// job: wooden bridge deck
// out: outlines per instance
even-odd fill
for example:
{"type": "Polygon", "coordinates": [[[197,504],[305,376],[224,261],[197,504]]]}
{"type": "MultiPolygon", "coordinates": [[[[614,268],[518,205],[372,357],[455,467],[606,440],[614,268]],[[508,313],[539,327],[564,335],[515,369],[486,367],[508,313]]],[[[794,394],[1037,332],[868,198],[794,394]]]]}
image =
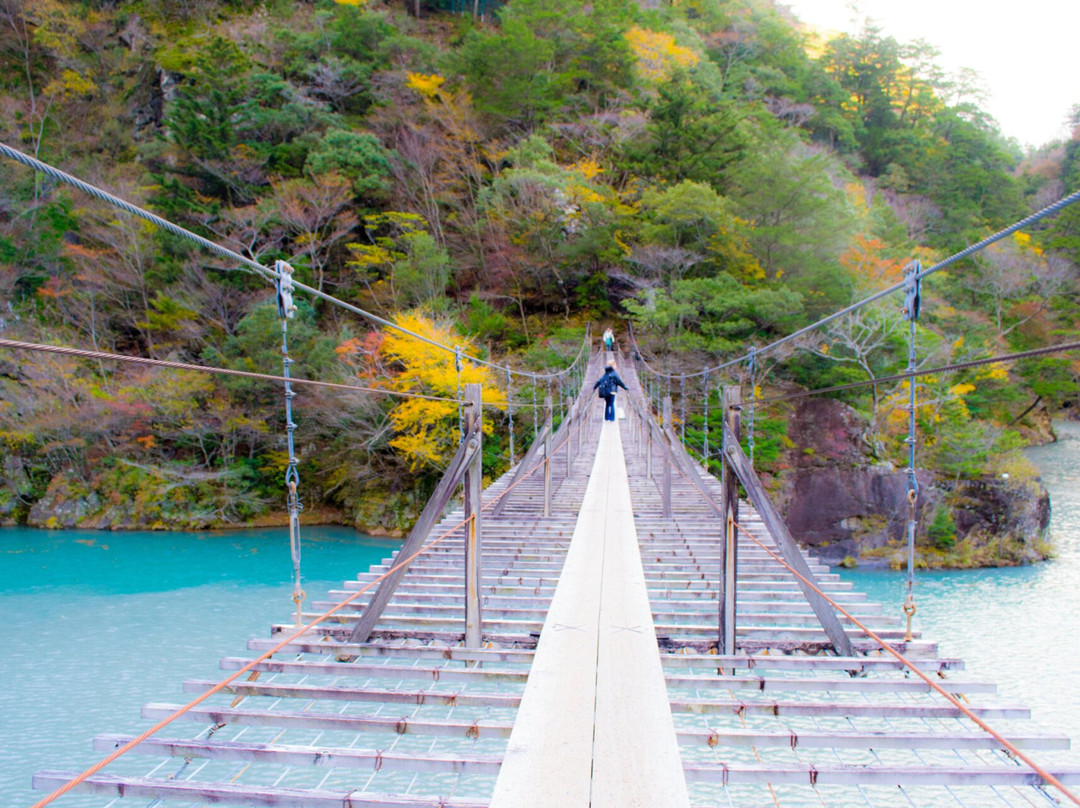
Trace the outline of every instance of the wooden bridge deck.
{"type": "MultiPolygon", "coordinates": [[[[368,642],[347,641],[363,600],[257,667],[258,673],[186,715],[195,733],[182,733],[178,724],[137,748],[159,760],[148,775],[146,760],[130,755],[82,786],[99,794],[188,805],[222,804],[311,807],[602,805],[609,785],[561,802],[536,802],[517,788],[529,775],[527,749],[564,741],[576,756],[585,737],[541,738],[551,727],[577,726],[578,698],[615,701],[623,712],[649,671],[618,677],[620,661],[604,670],[579,661],[561,671],[536,647],[546,620],[552,637],[555,622],[576,626],[582,599],[598,611],[605,595],[578,572],[577,581],[560,580],[569,555],[582,554],[585,570],[599,562],[574,536],[589,484],[623,472],[603,464],[615,442],[622,448],[630,507],[619,506],[636,534],[642,591],[647,595],[657,642],[654,688],[666,686],[667,717],[645,705],[630,714],[632,730],[595,723],[595,755],[640,743],[657,743],[644,779],[681,774],[692,806],[946,806],[1054,805],[1056,792],[1033,786],[1038,777],[997,749],[994,741],[852,628],[857,657],[825,656],[828,640],[791,575],[747,538],[739,548],[737,654],[716,656],[720,524],[694,487],[676,477],[673,517],[663,517],[659,489],[645,472],[644,448],[624,420],[603,436],[598,403],[593,407],[579,451],[559,452],[553,460],[553,515],[542,517],[543,483],[539,475],[524,481],[500,517],[485,514],[483,526],[483,648],[463,648],[463,536],[456,533],[413,563],[368,642]],[[580,677],[585,693],[564,691],[563,701],[531,703],[530,690],[543,689],[546,676],[580,677]],[[520,773],[496,787],[503,761],[520,773]],[[670,741],[679,757],[663,762],[670,741]]],[[[940,658],[933,642],[920,638],[905,644],[899,622],[807,555],[822,588],[926,669],[937,673],[1018,746],[1045,754],[1068,748],[1068,738],[1023,730],[1028,709],[997,699],[993,684],[967,675],[961,660],[940,658]]],[[[336,603],[386,569],[390,559],[330,594],[336,603]]],[[[767,545],[772,542],[759,520],[744,504],[742,522],[767,545]]],[[[44,771],[35,776],[35,786],[52,789],[72,773],[44,771]]],[[[147,704],[143,717],[157,720],[176,709],[172,704],[147,704]]],[[[113,735],[96,738],[95,747],[108,752],[128,739],[113,735]]],[[[1051,767],[1067,783],[1080,782],[1080,769],[1051,767]]],[[[485,502],[505,491],[509,474],[485,491],[485,502]]],[[[434,534],[460,523],[459,510],[444,517],[434,534]]],[[[673,802],[619,802],[626,805],[688,804],[672,787],[673,802]]],[[[277,640],[250,640],[249,651],[267,651],[277,640]]],[[[237,670],[247,659],[223,658],[222,669],[237,670]]],[[[185,692],[204,692],[211,682],[189,681],[185,692]]],[[[589,658],[588,645],[569,651],[575,660],[589,658]]],[[[627,775],[633,748],[614,773],[627,775]]],[[[606,521],[584,509],[595,529],[606,521]]],[[[719,483],[708,477],[705,484],[719,497],[719,483]]],[[[644,650],[629,655],[648,668],[644,650]]],[[[560,778],[558,766],[541,777],[560,778]]]]}

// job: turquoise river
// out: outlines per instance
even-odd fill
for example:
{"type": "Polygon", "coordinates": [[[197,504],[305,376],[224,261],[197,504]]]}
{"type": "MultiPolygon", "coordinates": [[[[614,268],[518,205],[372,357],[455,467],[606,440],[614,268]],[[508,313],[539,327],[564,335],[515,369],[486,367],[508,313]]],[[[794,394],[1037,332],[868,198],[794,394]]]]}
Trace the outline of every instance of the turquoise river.
{"type": "MultiPolygon", "coordinates": [[[[183,679],[220,676],[218,658],[243,653],[249,636],[267,636],[269,624],[291,619],[289,543],[283,530],[249,530],[220,533],[105,533],[82,531],[47,532],[14,528],[0,530],[0,642],[6,650],[0,660],[0,806],[28,806],[43,795],[30,789],[31,775],[40,768],[79,770],[98,760],[90,741],[98,733],[139,731],[147,726],[139,711],[145,701],[184,701],[183,679]]],[[[923,573],[918,576],[916,624],[927,637],[938,640],[943,654],[965,658],[970,677],[998,682],[1003,697],[1030,705],[1039,728],[1070,733],[1080,756],[1080,645],[1075,634],[1080,599],[1080,424],[1059,424],[1059,442],[1029,452],[1052,495],[1056,560],[1030,567],[974,571],[923,573]]],[[[366,537],[343,528],[309,528],[304,531],[305,586],[309,599],[321,599],[326,592],[388,554],[397,542],[366,537]]],[[[843,573],[860,589],[899,614],[904,592],[901,573],[857,570],[843,573]]],[[[56,803],[60,807],[102,806],[101,798],[69,796],[56,803]]]]}

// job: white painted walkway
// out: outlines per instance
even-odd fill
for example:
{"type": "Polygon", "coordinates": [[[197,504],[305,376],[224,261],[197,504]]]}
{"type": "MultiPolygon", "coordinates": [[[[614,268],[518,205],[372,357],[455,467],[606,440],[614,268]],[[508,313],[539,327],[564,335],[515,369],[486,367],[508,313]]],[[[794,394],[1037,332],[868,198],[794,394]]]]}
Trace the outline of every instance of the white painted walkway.
{"type": "Polygon", "coordinates": [[[568,554],[542,632],[490,806],[494,808],[631,808],[688,808],[689,801],[666,689],[636,534],[625,462],[617,423],[604,423],[593,468],[568,554]]]}

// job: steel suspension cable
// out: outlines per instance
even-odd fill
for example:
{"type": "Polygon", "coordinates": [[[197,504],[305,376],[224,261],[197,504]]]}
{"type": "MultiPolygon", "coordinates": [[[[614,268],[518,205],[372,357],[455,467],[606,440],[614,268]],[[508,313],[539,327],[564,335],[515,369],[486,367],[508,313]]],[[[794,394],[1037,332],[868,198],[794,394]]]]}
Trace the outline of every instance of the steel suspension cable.
{"type": "MultiPolygon", "coordinates": [[[[149,211],[144,209],[27,154],[0,143],[0,154],[12,160],[74,187],[110,205],[149,222],[180,237],[191,241],[210,251],[237,263],[268,281],[274,282],[278,277],[278,272],[262,265],[252,259],[214,242],[149,211]]],[[[292,284],[295,288],[360,316],[383,327],[390,328],[438,349],[454,354],[454,348],[400,326],[393,322],[320,290],[294,280],[292,284]]],[[[474,363],[496,369],[508,368],[512,373],[525,376],[546,375],[520,371],[464,353],[462,357],[474,363]]],[[[569,368],[550,375],[557,376],[567,373],[569,368]]],[[[578,354],[579,358],[584,349],[584,344],[578,354]]]]}
{"type": "MultiPolygon", "coordinates": [[[[1080,191],[1076,191],[1052,204],[973,244],[919,272],[914,279],[920,280],[944,269],[1029,225],[1033,224],[1070,206],[1080,200],[1080,191]]],[[[897,291],[904,289],[908,282],[904,280],[871,295],[816,322],[758,349],[759,353],[770,351],[843,316],[852,313],[873,302],[897,291]]]]}
{"type": "Polygon", "coordinates": [[[340,390],[357,393],[366,393],[453,403],[457,403],[457,399],[381,388],[365,387],[340,383],[282,376],[210,366],[205,366],[69,347],[25,342],[0,338],[0,348],[49,353],[98,360],[106,360],[169,369],[255,379],[260,381],[277,382],[340,390]]]}
{"type": "MultiPolygon", "coordinates": [[[[380,582],[470,523],[474,517],[470,516],[443,532],[407,558],[396,563],[392,567],[334,606],[294,632],[270,649],[246,664],[188,703],[129,741],[33,805],[29,808],[44,808],[146,740],[214,695],[299,638],[343,609],[380,582]]],[[[516,481],[481,507],[480,512],[488,511],[543,467],[548,458],[539,460],[516,481]]],[[[552,447],[552,456],[570,441],[569,434],[557,445],[552,447]]]]}
{"type": "MultiPolygon", "coordinates": [[[[1080,191],[1076,191],[999,231],[971,245],[919,272],[916,276],[917,281],[938,272],[1011,235],[1080,201],[1080,191]]],[[[906,279],[870,295],[817,321],[771,343],[756,349],[758,354],[773,350],[821,327],[845,315],[853,313],[867,305],[904,288],[907,284],[906,279]]],[[[749,359],[749,353],[691,374],[672,374],[671,378],[685,377],[689,378],[726,369],[749,359]]],[[[653,369],[642,359],[643,364],[659,376],[667,375],[653,369]]],[[[636,347],[632,327],[629,334],[636,347]]]]}
{"type": "Polygon", "coordinates": [[[1071,792],[1064,784],[1021,751],[929,675],[894,648],[879,635],[855,617],[810,580],[798,572],[780,556],[740,524],[733,521],[734,526],[744,535],[765,551],[793,575],[816,592],[820,596],[834,609],[848,619],[889,654],[910,670],[936,692],[943,696],[953,706],[996,740],[1005,749],[1028,766],[1048,784],[1058,789],[1073,803],[1080,806],[1080,798],[1071,792]]]}
{"type": "Polygon", "coordinates": [[[931,368],[920,369],[858,382],[854,382],[806,391],[802,391],[758,399],[757,405],[771,404],[805,397],[866,387],[923,376],[969,369],[990,364],[1013,362],[1028,358],[1080,350],[1080,340],[1026,351],[967,361],[931,368]]]}

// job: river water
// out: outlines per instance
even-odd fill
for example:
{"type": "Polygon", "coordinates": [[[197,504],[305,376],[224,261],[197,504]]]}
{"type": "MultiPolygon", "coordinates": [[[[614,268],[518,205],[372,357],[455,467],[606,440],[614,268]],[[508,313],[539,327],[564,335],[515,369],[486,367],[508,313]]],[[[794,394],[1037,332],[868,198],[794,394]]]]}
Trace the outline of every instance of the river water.
{"type": "MultiPolygon", "coordinates": [[[[243,654],[247,638],[267,635],[271,622],[288,622],[292,611],[288,541],[284,529],[217,533],[113,533],[0,529],[0,645],[0,806],[28,806],[43,794],[30,789],[31,774],[41,768],[81,770],[101,757],[91,749],[91,738],[102,732],[138,732],[148,725],[139,715],[143,702],[188,700],[180,688],[185,678],[221,677],[216,663],[221,656],[243,654]]],[[[1058,553],[1054,561],[1023,568],[918,574],[916,627],[940,645],[941,654],[965,658],[968,678],[996,681],[1004,697],[1033,707],[1033,726],[1072,735],[1074,749],[1080,750],[1080,648],[1075,629],[1080,602],[1080,424],[1060,424],[1058,443],[1030,451],[1053,498],[1052,530],[1058,553]]],[[[306,592],[312,601],[390,553],[397,542],[366,537],[342,528],[305,529],[304,567],[306,592]]],[[[855,570],[842,574],[899,616],[904,594],[903,573],[855,570]]],[[[71,808],[102,805],[103,799],[73,796],[56,803],[71,808]]]]}
{"type": "MultiPolygon", "coordinates": [[[[918,610],[914,625],[929,639],[937,640],[941,655],[960,657],[968,664],[965,677],[996,681],[1001,696],[1032,707],[1032,728],[1068,733],[1072,739],[1074,766],[1080,755],[1080,558],[1080,423],[1055,423],[1058,442],[1027,450],[1028,457],[1037,467],[1052,499],[1051,534],[1056,550],[1053,561],[1022,567],[967,571],[917,572],[915,595],[918,610]]],[[[906,574],[882,571],[840,571],[843,577],[900,617],[905,593],[906,574]]]]}
{"type": "MultiPolygon", "coordinates": [[[[149,724],[139,716],[142,704],[151,701],[185,703],[192,697],[181,690],[184,678],[222,678],[217,661],[224,655],[243,655],[248,637],[268,637],[270,624],[293,619],[290,551],[286,529],[191,533],[10,530],[0,530],[0,718],[0,806],[28,806],[45,794],[31,790],[31,774],[40,769],[82,770],[103,756],[91,748],[91,738],[105,732],[141,732],[149,724]]],[[[321,527],[302,530],[304,587],[310,603],[390,554],[401,542],[368,537],[345,528],[321,527]]],[[[102,806],[104,799],[77,795],[58,800],[58,807],[102,806]]]]}

